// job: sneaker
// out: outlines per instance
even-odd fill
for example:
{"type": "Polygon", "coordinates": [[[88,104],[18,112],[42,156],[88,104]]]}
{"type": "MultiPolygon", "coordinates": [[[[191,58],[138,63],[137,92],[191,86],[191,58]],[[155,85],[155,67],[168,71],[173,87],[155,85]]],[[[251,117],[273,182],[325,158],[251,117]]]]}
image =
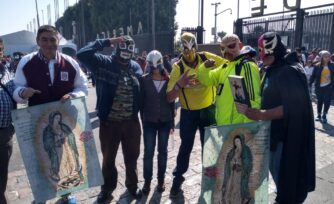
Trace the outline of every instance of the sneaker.
{"type": "Polygon", "coordinates": [[[128,190],[132,197],[136,199],[140,199],[142,196],[142,191],[138,188],[133,191],[128,190]]]}
{"type": "Polygon", "coordinates": [[[165,191],[165,185],[164,180],[158,180],[157,190],[160,194],[161,193],[165,191]]]}
{"type": "Polygon", "coordinates": [[[325,123],[326,125],[327,121],[326,115],[323,115],[322,118],[322,123],[325,123]]]}
{"type": "Polygon", "coordinates": [[[108,201],[112,200],[113,196],[112,197],[112,192],[110,191],[106,191],[102,190],[99,194],[97,198],[97,203],[102,204],[102,203],[106,203],[108,201]]]}
{"type": "Polygon", "coordinates": [[[319,113],[315,120],[316,121],[321,121],[321,117],[319,113]]]}
{"type": "Polygon", "coordinates": [[[144,185],[142,189],[142,193],[145,195],[148,195],[150,191],[150,187],[151,181],[147,180],[146,182],[146,179],[144,185]]]}

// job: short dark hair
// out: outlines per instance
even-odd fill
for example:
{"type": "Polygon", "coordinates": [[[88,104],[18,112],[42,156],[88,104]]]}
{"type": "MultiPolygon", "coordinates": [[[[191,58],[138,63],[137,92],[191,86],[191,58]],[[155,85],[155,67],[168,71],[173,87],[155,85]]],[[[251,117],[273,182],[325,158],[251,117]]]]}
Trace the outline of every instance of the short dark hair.
{"type": "Polygon", "coordinates": [[[39,39],[40,35],[45,32],[49,32],[53,33],[57,35],[58,33],[57,29],[53,26],[49,25],[44,25],[40,27],[39,28],[37,32],[37,39],[39,39]]]}

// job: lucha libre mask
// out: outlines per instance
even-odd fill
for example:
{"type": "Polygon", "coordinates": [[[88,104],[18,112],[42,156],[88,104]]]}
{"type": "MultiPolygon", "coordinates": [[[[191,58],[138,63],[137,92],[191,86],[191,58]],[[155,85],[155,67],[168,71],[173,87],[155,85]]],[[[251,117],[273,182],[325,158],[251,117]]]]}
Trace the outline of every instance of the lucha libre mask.
{"type": "Polygon", "coordinates": [[[116,50],[116,56],[120,58],[122,60],[127,61],[131,59],[133,57],[135,46],[134,40],[129,36],[123,36],[124,42],[118,44],[116,50]]]}
{"type": "Polygon", "coordinates": [[[191,33],[186,32],[182,34],[181,39],[182,46],[183,50],[182,55],[183,53],[183,58],[188,62],[194,62],[194,61],[196,58],[197,46],[196,37],[191,33]]]}
{"type": "Polygon", "coordinates": [[[259,40],[258,38],[258,42],[259,56],[261,60],[263,60],[265,56],[273,55],[275,58],[280,59],[278,58],[283,58],[286,53],[286,49],[284,45],[281,41],[281,39],[279,35],[274,32],[267,32],[260,36],[259,40]]]}
{"type": "Polygon", "coordinates": [[[161,71],[163,71],[164,68],[163,63],[163,58],[160,52],[156,50],[153,50],[147,55],[146,60],[147,61],[146,66],[146,70],[149,72],[154,71],[152,70],[159,69],[161,71]]]}

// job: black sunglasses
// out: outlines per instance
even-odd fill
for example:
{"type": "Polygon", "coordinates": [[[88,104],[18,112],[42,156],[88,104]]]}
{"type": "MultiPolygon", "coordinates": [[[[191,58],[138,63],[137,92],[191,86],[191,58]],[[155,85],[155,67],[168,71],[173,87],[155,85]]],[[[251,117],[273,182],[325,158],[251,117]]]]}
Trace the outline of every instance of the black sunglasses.
{"type": "Polygon", "coordinates": [[[234,49],[235,48],[237,43],[234,43],[227,46],[229,49],[234,49]]]}
{"type": "Polygon", "coordinates": [[[226,47],[230,49],[234,49],[236,47],[237,43],[233,43],[233,44],[228,45],[225,47],[221,46],[221,50],[223,51],[227,48],[226,47]]]}

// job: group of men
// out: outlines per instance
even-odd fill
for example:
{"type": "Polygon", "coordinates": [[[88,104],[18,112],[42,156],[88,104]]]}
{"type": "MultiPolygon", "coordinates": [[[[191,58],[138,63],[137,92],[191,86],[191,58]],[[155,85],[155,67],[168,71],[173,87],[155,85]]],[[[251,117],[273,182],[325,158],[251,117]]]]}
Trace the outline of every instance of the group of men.
{"type": "MultiPolygon", "coordinates": [[[[272,125],[270,138],[271,142],[270,148],[272,155],[270,169],[277,187],[276,203],[302,203],[306,198],[308,192],[315,189],[314,125],[312,109],[306,79],[293,55],[286,57],[286,49],[278,34],[270,32],[262,35],[258,41],[260,57],[267,69],[261,84],[259,69],[246,53],[241,52],[242,44],[237,35],[227,34],[222,40],[221,45],[222,57],[206,52],[198,52],[195,35],[184,32],[181,37],[183,51],[179,60],[173,64],[167,89],[167,99],[170,103],[179,97],[181,106],[180,121],[180,135],[181,143],[178,153],[173,182],[169,197],[177,197],[181,191],[184,180],[183,174],[187,171],[196,131],[199,130],[202,147],[204,142],[204,127],[212,125],[222,125],[246,123],[255,120],[272,120],[272,125]],[[251,106],[235,103],[227,79],[229,75],[239,75],[244,77],[251,106]]],[[[111,199],[117,184],[117,169],[115,163],[118,146],[122,144],[126,173],[125,185],[131,195],[138,200],[143,195],[138,185],[137,162],[140,152],[141,129],[138,114],[140,110],[140,88],[139,79],[143,73],[139,65],[132,59],[135,48],[135,41],[129,36],[107,39],[100,39],[78,51],[77,58],[95,74],[96,82],[98,116],[100,120],[100,130],[99,135],[103,157],[102,170],[104,181],[97,199],[98,203],[103,203],[111,199]],[[117,48],[115,55],[107,56],[97,52],[113,45],[117,48]]],[[[15,102],[27,102],[31,106],[59,100],[64,101],[73,98],[87,95],[87,81],[77,62],[68,56],[57,52],[59,42],[56,29],[51,26],[41,26],[38,31],[36,40],[40,48],[38,52],[32,53],[23,57],[18,65],[14,82],[10,80],[5,67],[1,67],[1,81],[7,88],[0,88],[0,159],[0,203],[7,203],[4,195],[7,180],[9,156],[12,150],[11,140],[14,132],[9,113],[15,102]]],[[[0,49],[3,50],[3,42],[0,49]]]]}

